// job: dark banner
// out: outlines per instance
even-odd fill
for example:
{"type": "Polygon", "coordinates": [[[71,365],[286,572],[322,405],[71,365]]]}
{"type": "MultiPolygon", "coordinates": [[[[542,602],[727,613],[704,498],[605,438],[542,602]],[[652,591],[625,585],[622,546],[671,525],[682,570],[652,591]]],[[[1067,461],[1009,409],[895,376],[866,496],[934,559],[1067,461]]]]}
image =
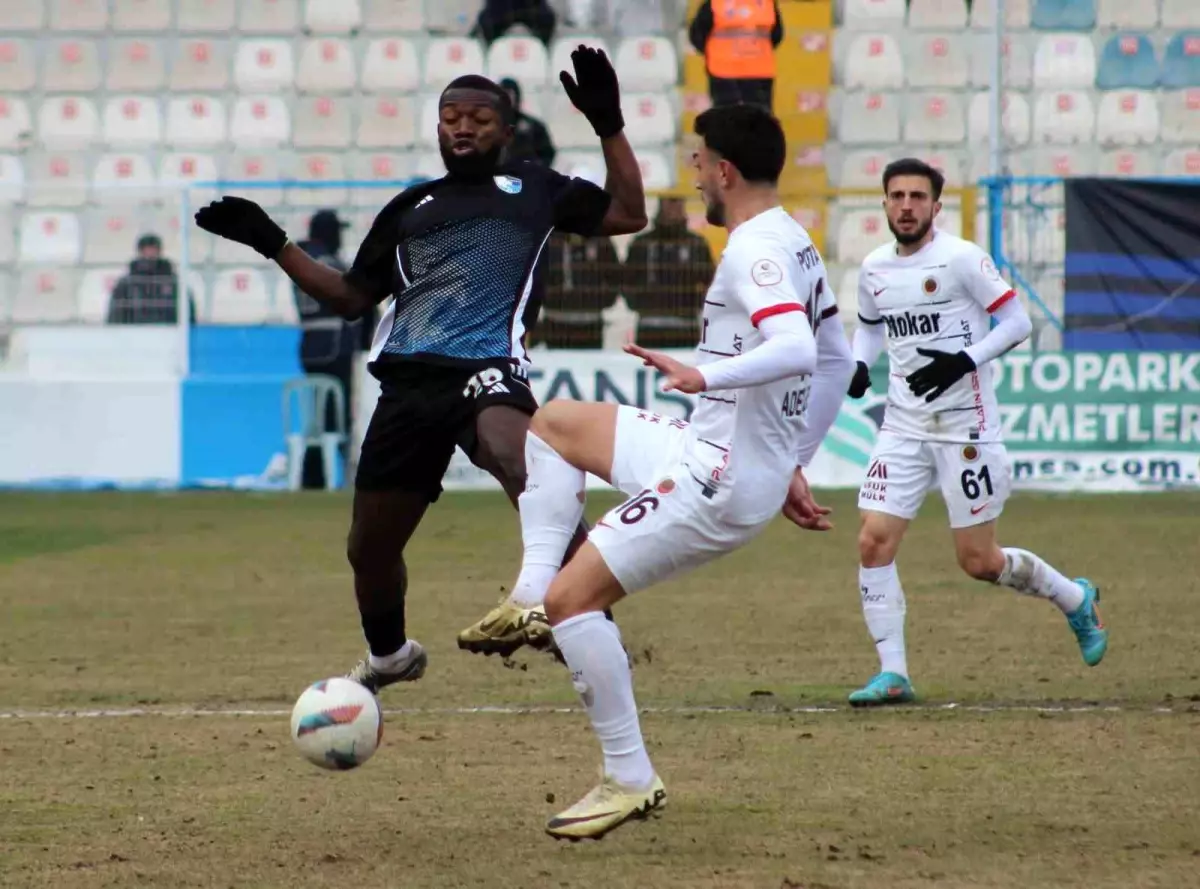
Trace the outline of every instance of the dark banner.
{"type": "Polygon", "coordinates": [[[1200,184],[1092,178],[1066,180],[1066,230],[1064,345],[1068,349],[1173,350],[1200,350],[1200,184]]]}

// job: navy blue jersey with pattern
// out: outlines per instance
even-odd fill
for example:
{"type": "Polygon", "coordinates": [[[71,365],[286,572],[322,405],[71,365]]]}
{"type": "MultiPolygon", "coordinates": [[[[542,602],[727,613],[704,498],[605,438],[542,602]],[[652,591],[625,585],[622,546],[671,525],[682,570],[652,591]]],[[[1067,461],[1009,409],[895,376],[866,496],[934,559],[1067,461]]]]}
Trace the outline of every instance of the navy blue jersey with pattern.
{"type": "Polygon", "coordinates": [[[534,163],[524,162],[502,166],[496,175],[473,180],[449,176],[406,190],[379,213],[346,277],[377,302],[392,297],[377,330],[369,365],[376,376],[385,375],[388,364],[416,361],[464,367],[482,366],[500,359],[526,363],[525,337],[538,312],[541,300],[541,270],[545,244],[553,228],[589,235],[598,228],[610,203],[609,195],[590,182],[566,177],[534,163]]]}

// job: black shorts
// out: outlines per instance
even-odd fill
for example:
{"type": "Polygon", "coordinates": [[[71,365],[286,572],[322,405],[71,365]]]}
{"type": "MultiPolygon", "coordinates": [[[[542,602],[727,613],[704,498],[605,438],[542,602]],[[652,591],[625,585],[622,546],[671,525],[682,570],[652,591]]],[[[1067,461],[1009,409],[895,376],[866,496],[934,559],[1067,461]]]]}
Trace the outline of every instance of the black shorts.
{"type": "Polygon", "coordinates": [[[494,366],[483,368],[457,368],[413,362],[388,366],[383,376],[381,394],[362,443],[355,483],[357,490],[372,491],[398,490],[425,494],[431,503],[437,500],[442,490],[441,484],[457,445],[472,456],[476,443],[476,416],[482,409],[496,405],[509,405],[532,415],[538,406],[525,377],[511,364],[500,360],[494,366]]]}

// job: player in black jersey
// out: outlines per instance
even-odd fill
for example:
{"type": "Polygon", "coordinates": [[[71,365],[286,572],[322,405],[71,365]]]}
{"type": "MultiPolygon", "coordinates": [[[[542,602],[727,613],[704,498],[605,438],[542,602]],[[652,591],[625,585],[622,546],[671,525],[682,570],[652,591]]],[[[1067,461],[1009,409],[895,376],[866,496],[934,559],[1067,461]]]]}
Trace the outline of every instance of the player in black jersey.
{"type": "MultiPolygon", "coordinates": [[[[404,608],[407,579],[403,550],[428,507],[441,493],[441,481],[457,444],[462,446],[474,463],[492,473],[515,504],[525,482],[524,441],[530,418],[537,406],[527,382],[526,333],[539,312],[543,250],[553,228],[584,235],[635,233],[646,225],[645,199],[638,164],[625,136],[616,73],[603,52],[581,46],[571,54],[575,74],[560,73],[563,88],[600,137],[608,174],[604,189],[528,162],[507,163],[504,154],[513,137],[514,110],[506,92],[487,78],[473,75],[457,78],[441,93],[438,138],[447,176],[406,189],[379,212],[349,271],[343,275],[307,257],[255,202],[228,196],[198,211],[195,221],[202,229],[249,246],[279,265],[301,290],[349,319],[388,299],[370,356],[369,370],[381,381],[382,393],[365,436],[357,472],[348,552],[368,655],[349,675],[372,690],[422,677],[428,660],[422,646],[406,637],[404,608]]],[[[543,614],[521,614],[508,638],[459,639],[462,648],[507,654],[523,644],[550,640],[543,614]]],[[[567,557],[586,536],[580,528],[567,557]]]]}

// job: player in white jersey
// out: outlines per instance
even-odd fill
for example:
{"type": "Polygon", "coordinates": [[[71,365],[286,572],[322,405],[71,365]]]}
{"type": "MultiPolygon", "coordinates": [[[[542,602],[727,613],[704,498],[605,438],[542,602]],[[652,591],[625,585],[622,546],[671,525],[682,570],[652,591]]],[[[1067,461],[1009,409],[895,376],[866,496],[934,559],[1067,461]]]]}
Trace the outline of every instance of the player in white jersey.
{"type": "Polygon", "coordinates": [[[821,257],[804,229],[780,207],[776,184],[786,156],[781,124],[764,109],[741,105],[712,108],[698,117],[694,130],[705,142],[693,160],[710,223],[725,226],[731,234],[704,303],[702,336],[692,366],[631,344],[625,350],[666,375],[664,388],[699,395],[690,423],[626,406],[553,400],[535,414],[525,447],[529,478],[520,505],[525,557],[510,600],[479,623],[499,634],[542,607],[604,751],[604,780],[578,803],[551,819],[546,832],[563,839],[597,838],[631,818],[644,817],[665,802],[665,788],[649,762],[639,727],[628,660],[617,627],[602,613],[625,596],[727,554],[752,540],[780,511],[804,528],[826,530],[828,510],[815,504],[802,473],[835,418],[853,372],[853,361],[821,257]],[[586,472],[604,479],[630,497],[596,524],[584,545],[560,572],[563,552],[584,510],[586,472]]]}
{"type": "Polygon", "coordinates": [[[1070,580],[1030,551],[996,545],[996,524],[1011,488],[1011,465],[1001,440],[999,411],[989,363],[1023,341],[1032,330],[1029,316],[988,255],[976,245],[934,227],[944,180],[938,171],[917,159],[896,160],[883,172],[884,207],[895,241],[873,251],[864,261],[859,280],[859,325],[852,344],[857,368],[848,394],[860,399],[870,386],[869,369],[887,345],[889,374],[884,421],[858,498],[861,513],[859,585],[864,616],[881,660],[881,672],[849,697],[857,707],[915,700],[907,668],[904,640],[905,600],[894,560],[906,530],[935,481],[946,503],[959,566],[971,577],[1051,600],[1065,613],[1087,664],[1095,666],[1104,655],[1109,637],[1096,608],[1099,592],[1087,579],[1070,580]]]}

